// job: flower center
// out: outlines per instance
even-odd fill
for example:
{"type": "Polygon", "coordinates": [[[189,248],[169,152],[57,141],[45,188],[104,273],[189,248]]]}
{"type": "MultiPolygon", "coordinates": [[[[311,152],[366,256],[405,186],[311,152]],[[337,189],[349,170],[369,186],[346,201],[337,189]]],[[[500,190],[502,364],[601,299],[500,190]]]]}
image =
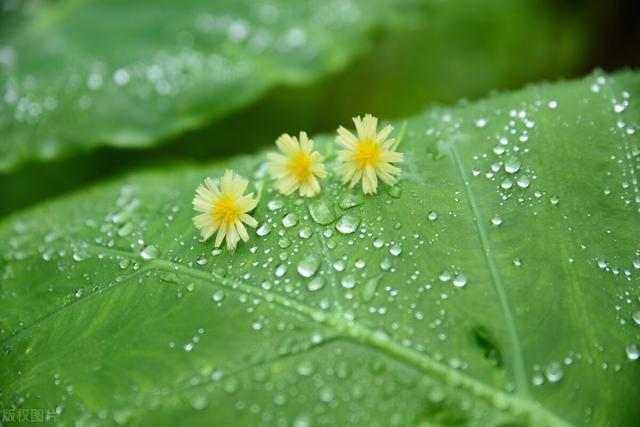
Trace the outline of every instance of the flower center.
{"type": "Polygon", "coordinates": [[[356,168],[359,170],[363,169],[367,166],[377,167],[380,160],[381,149],[379,144],[368,138],[362,140],[357,143],[352,160],[356,162],[356,168]]]}
{"type": "Polygon", "coordinates": [[[302,151],[298,151],[295,155],[291,157],[287,165],[290,174],[296,178],[297,180],[302,182],[308,180],[312,175],[311,168],[312,170],[312,162],[310,158],[307,154],[302,151]]]}
{"type": "Polygon", "coordinates": [[[239,208],[236,203],[236,198],[228,194],[223,194],[219,199],[215,201],[212,211],[212,215],[216,221],[224,224],[228,224],[238,222],[241,212],[239,208]]]}

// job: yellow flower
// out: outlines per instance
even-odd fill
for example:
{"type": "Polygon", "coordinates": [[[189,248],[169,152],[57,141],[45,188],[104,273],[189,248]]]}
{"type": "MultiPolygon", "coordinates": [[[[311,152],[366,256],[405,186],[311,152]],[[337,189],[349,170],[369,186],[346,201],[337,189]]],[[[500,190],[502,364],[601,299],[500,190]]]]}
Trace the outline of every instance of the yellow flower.
{"type": "Polygon", "coordinates": [[[342,126],[338,129],[336,141],[339,145],[345,148],[337,153],[338,159],[344,163],[336,168],[336,172],[341,175],[343,183],[349,182],[351,189],[358,181],[362,180],[362,189],[365,194],[377,193],[378,179],[393,187],[397,182],[396,176],[402,171],[390,163],[403,162],[403,154],[395,151],[394,139],[387,139],[393,128],[390,124],[377,133],[377,118],[368,114],[362,119],[358,116],[353,119],[357,132],[357,137],[342,126]]]}
{"type": "Polygon", "coordinates": [[[199,185],[196,191],[196,195],[193,200],[193,205],[195,210],[202,213],[193,218],[194,223],[199,230],[204,240],[208,239],[217,231],[215,246],[219,247],[226,237],[227,247],[230,251],[234,251],[239,240],[248,241],[249,236],[243,223],[255,228],[258,222],[247,213],[256,208],[257,200],[253,197],[253,193],[243,195],[248,185],[248,181],[230,170],[226,170],[221,179],[221,189],[209,178],[205,178],[204,185],[199,185]]]}
{"type": "Polygon", "coordinates": [[[306,132],[300,132],[299,140],[285,133],[277,139],[276,143],[282,154],[269,152],[267,156],[269,161],[268,167],[270,175],[276,180],[276,186],[279,192],[289,196],[297,190],[301,196],[312,197],[320,192],[320,186],[317,178],[324,178],[326,174],[325,166],[322,162],[322,157],[318,151],[313,151],[314,141],[308,138],[306,132]]]}

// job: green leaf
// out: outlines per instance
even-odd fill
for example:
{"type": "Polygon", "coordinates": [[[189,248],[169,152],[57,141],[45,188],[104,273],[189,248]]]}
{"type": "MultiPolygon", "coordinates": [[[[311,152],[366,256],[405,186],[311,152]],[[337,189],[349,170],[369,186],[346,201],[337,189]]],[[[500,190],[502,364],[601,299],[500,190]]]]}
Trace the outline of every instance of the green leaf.
{"type": "MultiPolygon", "coordinates": [[[[580,81],[533,87],[473,104],[429,111],[408,121],[401,148],[406,158],[401,183],[370,198],[346,189],[332,175],[323,182],[323,194],[312,201],[276,195],[264,173],[264,155],[244,157],[206,167],[140,172],[6,219],[0,226],[2,258],[0,404],[3,408],[44,408],[56,412],[60,424],[247,425],[532,425],[634,425],[640,415],[636,402],[640,377],[637,348],[640,344],[639,166],[640,74],[624,73],[611,76],[597,74],[580,81]],[[191,221],[193,191],[205,176],[218,177],[229,166],[266,187],[254,215],[262,225],[234,254],[214,250],[211,242],[202,243],[191,221]]],[[[321,137],[317,144],[334,166],[333,137],[321,137]]]]}
{"type": "Polygon", "coordinates": [[[0,132],[3,136],[0,152],[0,171],[7,171],[26,161],[56,158],[102,145],[125,147],[149,146],[184,130],[193,128],[250,102],[274,85],[281,83],[300,84],[342,68],[355,56],[366,51],[373,30],[405,23],[422,12],[422,2],[412,0],[392,1],[386,0],[339,2],[299,2],[242,0],[173,2],[168,0],[156,1],[150,9],[148,2],[127,0],[86,2],[66,0],[47,3],[26,2],[2,15],[3,25],[0,35],[0,78],[4,100],[0,105],[0,132]]]}

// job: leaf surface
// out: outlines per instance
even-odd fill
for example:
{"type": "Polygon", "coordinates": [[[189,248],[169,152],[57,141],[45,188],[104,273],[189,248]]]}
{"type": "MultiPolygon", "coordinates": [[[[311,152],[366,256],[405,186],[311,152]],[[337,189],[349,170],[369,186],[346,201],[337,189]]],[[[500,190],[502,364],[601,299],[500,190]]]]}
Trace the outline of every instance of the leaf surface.
{"type": "MultiPolygon", "coordinates": [[[[205,167],[140,172],[6,219],[0,226],[2,286],[0,324],[2,407],[52,409],[62,424],[247,425],[549,425],[633,425],[639,415],[635,402],[640,381],[638,350],[640,339],[638,216],[640,203],[639,168],[640,77],[632,72],[608,76],[597,74],[578,81],[538,86],[449,109],[430,110],[407,121],[401,149],[406,158],[401,183],[370,198],[343,188],[333,175],[325,180],[321,196],[311,200],[276,195],[264,173],[264,155],[249,156],[205,167]],[[233,254],[213,250],[211,242],[201,243],[191,220],[193,191],[205,176],[219,177],[227,166],[266,185],[262,200],[254,214],[262,226],[233,254]]],[[[318,143],[332,167],[336,150],[331,137],[319,137],[318,143]]]]}

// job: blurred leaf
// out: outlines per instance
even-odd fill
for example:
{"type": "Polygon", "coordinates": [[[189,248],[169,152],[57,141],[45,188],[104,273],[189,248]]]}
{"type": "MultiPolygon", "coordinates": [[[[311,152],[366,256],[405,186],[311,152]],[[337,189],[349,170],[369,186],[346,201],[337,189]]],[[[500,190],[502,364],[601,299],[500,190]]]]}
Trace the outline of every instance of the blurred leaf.
{"type": "Polygon", "coordinates": [[[16,10],[5,11],[0,32],[0,77],[3,101],[0,105],[0,133],[4,136],[0,148],[0,171],[9,171],[25,161],[51,159],[103,145],[126,147],[149,146],[184,130],[193,128],[250,102],[276,83],[304,83],[344,67],[352,58],[366,50],[373,30],[407,23],[422,12],[421,0],[296,1],[227,0],[215,2],[196,0],[178,2],[165,0],[150,3],[138,0],[98,1],[84,2],[64,0],[55,2],[34,2],[14,3],[16,10]]]}
{"type": "MultiPolygon", "coordinates": [[[[463,425],[498,426],[634,425],[638,418],[640,319],[638,288],[640,249],[637,244],[640,189],[636,178],[639,158],[640,75],[627,73],[547,86],[537,86],[467,106],[433,110],[409,120],[401,147],[406,156],[402,181],[392,189],[382,187],[376,196],[364,197],[346,189],[332,175],[325,180],[322,194],[313,201],[275,195],[264,173],[264,156],[248,156],[207,166],[136,173],[15,216],[0,223],[2,292],[0,296],[1,404],[3,408],[50,408],[63,424],[244,425],[463,425]],[[193,191],[205,176],[219,176],[227,166],[266,184],[263,200],[253,214],[263,225],[235,254],[212,251],[212,243],[201,243],[191,221],[193,191]],[[312,220],[317,203],[335,213],[329,225],[312,220]],[[313,273],[300,267],[312,256],[321,263],[313,273]]],[[[333,138],[321,137],[317,142],[333,167],[333,138]]]]}

